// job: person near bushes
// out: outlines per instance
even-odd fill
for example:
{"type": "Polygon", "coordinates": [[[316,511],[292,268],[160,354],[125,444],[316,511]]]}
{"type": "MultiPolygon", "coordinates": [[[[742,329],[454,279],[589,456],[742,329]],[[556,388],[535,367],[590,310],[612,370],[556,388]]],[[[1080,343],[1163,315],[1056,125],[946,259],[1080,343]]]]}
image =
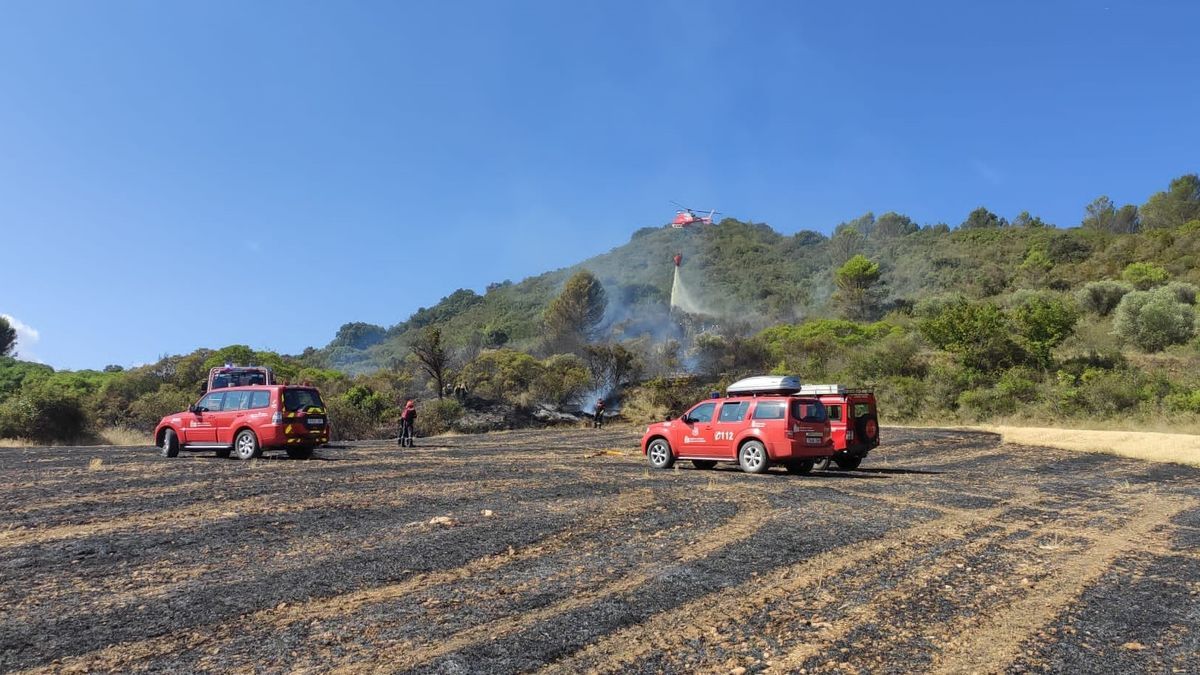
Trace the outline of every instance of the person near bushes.
{"type": "Polygon", "coordinates": [[[598,428],[602,427],[603,421],[603,416],[605,405],[603,398],[598,398],[595,407],[593,423],[594,428],[598,428]]]}
{"type": "Polygon", "coordinates": [[[401,414],[400,421],[401,422],[398,443],[402,446],[413,447],[414,443],[414,426],[416,414],[414,400],[408,399],[401,414]]]}

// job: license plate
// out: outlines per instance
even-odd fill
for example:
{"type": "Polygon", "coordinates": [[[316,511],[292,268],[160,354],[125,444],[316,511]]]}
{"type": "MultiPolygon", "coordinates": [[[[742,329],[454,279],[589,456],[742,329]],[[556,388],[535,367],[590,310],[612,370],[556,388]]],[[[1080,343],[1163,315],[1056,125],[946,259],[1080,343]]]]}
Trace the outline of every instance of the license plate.
{"type": "Polygon", "coordinates": [[[318,418],[309,417],[307,420],[307,424],[317,426],[324,425],[326,419],[322,418],[318,418]]]}
{"type": "Polygon", "coordinates": [[[813,444],[818,445],[822,443],[822,437],[807,436],[806,439],[806,444],[813,444]]]}

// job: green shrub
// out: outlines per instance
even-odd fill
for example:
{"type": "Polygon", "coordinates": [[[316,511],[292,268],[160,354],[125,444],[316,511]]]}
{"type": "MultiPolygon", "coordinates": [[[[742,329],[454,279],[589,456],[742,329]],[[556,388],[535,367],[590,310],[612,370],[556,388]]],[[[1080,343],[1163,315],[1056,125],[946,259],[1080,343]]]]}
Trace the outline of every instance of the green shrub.
{"type": "Polygon", "coordinates": [[[1052,350],[1059,345],[1071,335],[1080,315],[1072,303],[1050,293],[1028,293],[1019,295],[1012,313],[1012,321],[1019,334],[1019,341],[1038,365],[1046,366],[1050,363],[1052,350]]]}
{"type": "Polygon", "coordinates": [[[542,362],[540,371],[530,389],[530,393],[535,401],[556,406],[571,406],[579,404],[583,395],[590,389],[592,382],[591,374],[581,358],[574,355],[560,354],[549,357],[542,362]]]}
{"type": "Polygon", "coordinates": [[[429,436],[444,433],[452,429],[464,414],[464,408],[456,399],[433,400],[419,407],[416,424],[416,431],[419,436],[429,436]]]}
{"type": "Polygon", "coordinates": [[[1100,316],[1106,316],[1114,310],[1124,296],[1134,289],[1131,285],[1115,281],[1105,280],[1087,283],[1076,295],[1076,300],[1082,309],[1100,316]]]}
{"type": "Polygon", "coordinates": [[[1132,285],[1138,290],[1146,290],[1164,283],[1168,280],[1169,274],[1165,269],[1155,264],[1142,262],[1136,262],[1128,265],[1122,273],[1122,279],[1132,285]]]}
{"type": "Polygon", "coordinates": [[[932,418],[928,397],[929,385],[921,378],[900,376],[887,378],[878,382],[875,388],[880,415],[888,421],[908,421],[932,418]]]}
{"type": "Polygon", "coordinates": [[[985,420],[996,416],[1013,414],[1017,409],[1017,401],[1013,398],[995,388],[965,390],[959,397],[957,403],[961,414],[965,417],[976,420],[985,420]]]}
{"type": "Polygon", "coordinates": [[[79,396],[65,387],[40,382],[23,390],[19,395],[8,399],[0,407],[0,437],[24,438],[39,442],[74,441],[82,438],[89,426],[83,402],[79,396]]]}
{"type": "Polygon", "coordinates": [[[1195,311],[1191,305],[1179,301],[1175,292],[1168,287],[1151,291],[1137,291],[1127,294],[1120,302],[1114,314],[1113,333],[1148,353],[1158,352],[1171,345],[1184,343],[1191,339],[1195,331],[1195,311]]]}
{"type": "Polygon", "coordinates": [[[995,387],[996,391],[1017,401],[1024,403],[1034,402],[1039,396],[1039,386],[1034,372],[1024,368],[1014,368],[1004,373],[1000,378],[995,387]]]}
{"type": "Polygon", "coordinates": [[[1196,414],[1200,414],[1200,390],[1193,390],[1169,395],[1164,398],[1164,406],[1170,411],[1196,414]]]}
{"type": "Polygon", "coordinates": [[[989,302],[974,302],[959,300],[945,305],[934,315],[919,321],[918,327],[922,335],[934,346],[955,354],[964,366],[982,372],[995,372],[1024,362],[1028,356],[1013,338],[1014,328],[1008,317],[999,307],[989,302]]]}
{"type": "Polygon", "coordinates": [[[165,385],[157,390],[140,396],[128,406],[129,415],[128,422],[133,428],[149,432],[164,416],[185,410],[199,398],[195,393],[182,390],[173,385],[165,385]]]}
{"type": "Polygon", "coordinates": [[[1165,285],[1163,289],[1172,293],[1177,301],[1189,305],[1196,305],[1198,289],[1195,285],[1184,282],[1173,281],[1165,285]]]}
{"type": "Polygon", "coordinates": [[[325,400],[331,431],[331,440],[337,441],[370,439],[393,435],[399,432],[395,429],[387,429],[379,418],[369,415],[342,396],[326,396],[325,400]]]}

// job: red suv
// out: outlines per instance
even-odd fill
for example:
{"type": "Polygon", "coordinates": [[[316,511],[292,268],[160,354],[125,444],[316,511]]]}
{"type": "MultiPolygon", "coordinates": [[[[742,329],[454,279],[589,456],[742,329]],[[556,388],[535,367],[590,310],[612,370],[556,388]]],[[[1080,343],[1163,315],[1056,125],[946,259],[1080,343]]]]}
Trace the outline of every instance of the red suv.
{"type": "Polygon", "coordinates": [[[187,410],[164,417],[156,428],[154,437],[163,457],[176,457],[180,450],[215,450],[218,457],[229,457],[231,453],[241,460],[260,457],[264,449],[284,448],[292,458],[308,459],[316,446],[328,442],[330,427],[323,402],[317,389],[307,386],[257,385],[228,387],[209,392],[187,410]]]}
{"type": "Polygon", "coordinates": [[[829,459],[823,460],[818,466],[821,470],[828,468],[831,459],[840,469],[849,470],[857,468],[870,451],[879,445],[880,439],[875,395],[868,389],[848,389],[839,385],[803,385],[799,391],[801,395],[816,396],[827,408],[836,453],[829,459]]]}
{"type": "Polygon", "coordinates": [[[697,469],[710,469],[719,462],[737,462],[747,473],[763,473],[774,463],[783,464],[790,473],[809,473],[817,461],[833,456],[834,450],[826,408],[817,397],[795,395],[801,386],[794,377],[755,377],[740,381],[729,388],[727,396],[699,402],[678,419],[655,424],[648,427],[640,445],[653,468],[670,468],[678,458],[690,460],[697,469]]]}

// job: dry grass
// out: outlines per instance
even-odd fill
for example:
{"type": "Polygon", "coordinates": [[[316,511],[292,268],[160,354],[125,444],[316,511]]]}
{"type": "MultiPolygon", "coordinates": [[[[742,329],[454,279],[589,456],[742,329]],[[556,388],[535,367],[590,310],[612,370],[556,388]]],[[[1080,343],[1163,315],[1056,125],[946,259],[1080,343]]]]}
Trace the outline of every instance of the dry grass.
{"type": "Polygon", "coordinates": [[[60,447],[105,445],[112,446],[146,446],[153,445],[149,434],[139,431],[126,428],[107,428],[98,432],[95,436],[79,439],[73,442],[59,442],[47,443],[18,438],[0,438],[0,448],[60,447]]]}
{"type": "Polygon", "coordinates": [[[149,434],[143,432],[125,428],[108,428],[99,432],[99,435],[106,445],[120,446],[147,446],[153,444],[149,434]]]}
{"type": "Polygon", "coordinates": [[[1005,443],[1052,447],[1071,451],[1100,452],[1143,460],[1200,466],[1200,436],[1176,433],[1165,433],[1138,431],[1085,430],[1042,427],[982,426],[977,429],[1000,434],[1005,443]]]}

